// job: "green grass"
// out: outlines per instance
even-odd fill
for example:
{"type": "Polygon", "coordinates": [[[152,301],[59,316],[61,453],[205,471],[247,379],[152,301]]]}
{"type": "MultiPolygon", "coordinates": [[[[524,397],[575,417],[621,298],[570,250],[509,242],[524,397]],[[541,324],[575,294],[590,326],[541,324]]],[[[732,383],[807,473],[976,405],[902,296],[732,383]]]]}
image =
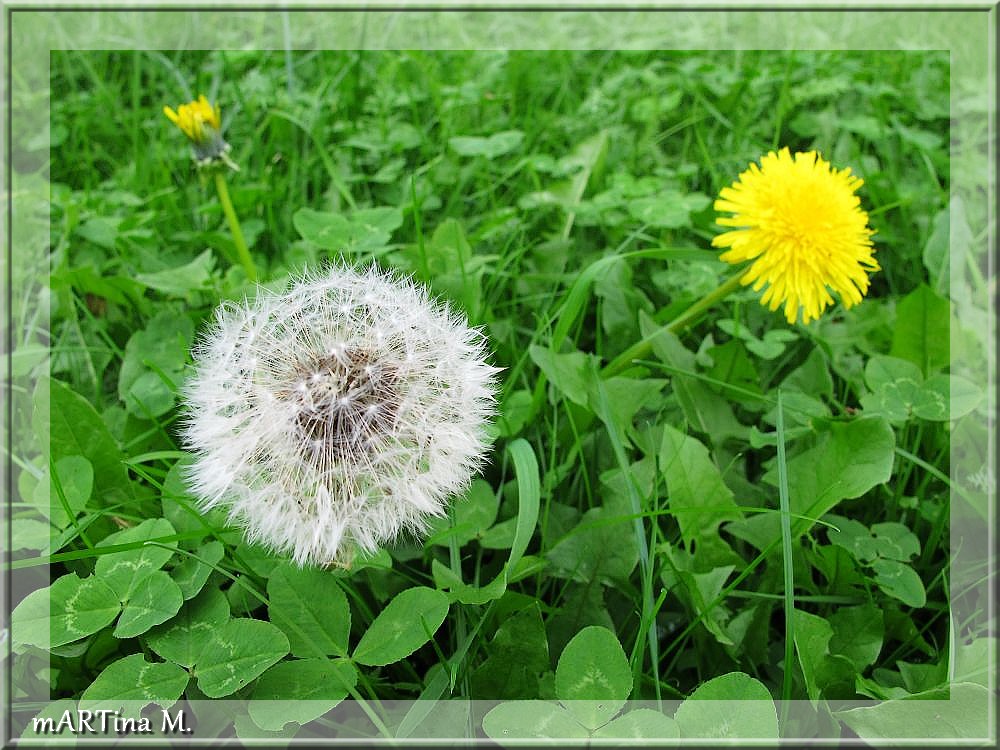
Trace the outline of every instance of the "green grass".
{"type": "MultiPolygon", "coordinates": [[[[949,191],[948,54],[889,52],[294,52],[52,53],[51,329],[17,338],[51,351],[51,406],[16,418],[51,430],[51,442],[16,457],[15,539],[22,537],[15,568],[52,563],[52,580],[77,574],[96,603],[83,636],[46,644],[25,633],[33,601],[14,612],[14,640],[25,665],[18,698],[40,708],[57,698],[119,699],[135,682],[134,654],[157,666],[163,699],[212,697],[353,698],[378,715],[378,700],[427,698],[648,700],[784,698],[819,701],[813,726],[742,709],[733,714],[730,733],[862,732],[849,716],[831,717],[827,701],[897,698],[947,687],[951,638],[974,650],[987,634],[949,629],[949,445],[955,430],[978,430],[980,393],[953,400],[966,384],[950,366],[948,283],[932,250],[949,191]],[[237,172],[227,182],[262,284],[279,289],[289,276],[338,258],[410,272],[486,330],[494,363],[503,368],[495,444],[482,478],[425,541],[408,539],[349,571],[299,571],[245,541],[216,514],[202,517],[180,478],[175,393],[186,375],[191,341],[218,303],[252,292],[211,180],[198,179],[182,136],[161,113],[203,91],[220,103],[237,172]],[[722,284],[733,273],[709,246],[718,228],[711,200],[756,158],[780,146],[814,150],[863,177],[862,206],[870,215],[880,265],[865,302],[848,311],[837,305],[811,326],[789,325],[743,287],[664,334],[650,335],[722,284]],[[177,654],[251,628],[232,640],[257,660],[239,684],[213,680],[209,666],[177,654]],[[115,635],[115,617],[137,597],[164,602],[171,583],[190,578],[189,603],[134,635],[115,635]],[[358,643],[374,628],[397,628],[406,647],[386,662],[358,643]],[[407,588],[424,619],[379,614],[407,588]],[[185,617],[223,635],[184,641],[176,627],[185,617]],[[113,572],[116,559],[146,571],[134,590],[113,572]],[[349,228],[337,249],[323,246],[316,224],[349,228]],[[361,230],[360,212],[378,208],[384,231],[361,230]],[[608,677],[603,691],[579,693],[594,669],[608,677]],[[319,617],[320,631],[291,632],[308,611],[319,617]],[[316,682],[327,692],[306,695],[293,686],[316,682]]],[[[487,733],[538,722],[598,737],[612,717],[540,704],[520,716],[492,715],[487,733]]],[[[690,702],[665,717],[620,716],[646,736],[691,738],[720,730],[690,702]]],[[[419,733],[419,714],[373,719],[373,727],[419,733]]],[[[242,731],[264,735],[281,725],[251,711],[242,731]]]]}

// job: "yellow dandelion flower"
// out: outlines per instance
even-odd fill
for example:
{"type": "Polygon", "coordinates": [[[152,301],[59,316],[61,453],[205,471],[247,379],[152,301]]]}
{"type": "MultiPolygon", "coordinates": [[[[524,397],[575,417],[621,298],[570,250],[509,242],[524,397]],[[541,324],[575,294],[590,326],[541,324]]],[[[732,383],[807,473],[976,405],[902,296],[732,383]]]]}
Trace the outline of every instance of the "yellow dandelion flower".
{"type": "Polygon", "coordinates": [[[830,290],[838,294],[846,308],[860,302],[869,287],[868,273],[881,269],[875,259],[868,219],[855,192],[864,182],[849,169],[836,170],[815,151],[793,154],[786,148],[769,153],[742,173],[733,185],[722,189],[714,210],[733,214],[717,218],[717,224],[735,228],[713,238],[712,245],[729,249],[719,257],[730,264],[753,260],[740,280],[743,285],[753,284],[755,292],[768,285],[760,301],[774,311],[784,303],[786,320],[793,324],[801,310],[804,324],[819,317],[823,310],[834,302],[830,290]]]}
{"type": "Polygon", "coordinates": [[[190,140],[199,163],[205,163],[220,158],[229,163],[225,156],[231,147],[221,137],[221,113],[218,105],[212,105],[204,95],[200,95],[198,99],[188,103],[180,105],[176,111],[168,106],[164,106],[163,112],[190,140]]]}

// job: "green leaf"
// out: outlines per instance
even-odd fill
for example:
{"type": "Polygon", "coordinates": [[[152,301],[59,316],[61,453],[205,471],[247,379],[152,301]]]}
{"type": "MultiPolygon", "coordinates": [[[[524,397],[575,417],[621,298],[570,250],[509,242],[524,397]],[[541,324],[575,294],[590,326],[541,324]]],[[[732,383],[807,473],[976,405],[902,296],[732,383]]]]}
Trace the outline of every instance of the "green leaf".
{"type": "Polygon", "coordinates": [[[323,212],[301,207],[293,216],[293,224],[302,237],[323,249],[337,252],[344,255],[358,254],[378,250],[390,243],[392,232],[402,224],[402,215],[399,209],[394,207],[378,207],[354,210],[349,217],[337,213],[323,212]]]}
{"type": "Polygon", "coordinates": [[[593,356],[577,351],[564,354],[558,354],[542,346],[530,345],[528,354],[556,389],[560,391],[571,401],[581,406],[588,406],[588,384],[592,378],[595,370],[593,356]]]}
{"type": "MultiPolygon", "coordinates": [[[[144,545],[146,541],[174,535],[175,531],[169,522],[162,518],[145,520],[135,527],[111,534],[97,544],[98,548],[112,545],[135,544],[135,549],[107,554],[98,557],[95,567],[95,575],[105,581],[118,595],[123,602],[130,595],[138,583],[152,572],[163,567],[174,554],[174,550],[156,545],[144,545]]],[[[167,546],[175,546],[177,542],[169,542],[167,546]]]]}
{"type": "Polygon", "coordinates": [[[901,381],[911,381],[919,386],[923,381],[923,376],[918,366],[907,360],[883,355],[875,355],[870,358],[865,366],[865,382],[872,391],[877,391],[886,385],[901,381]]]}
{"type": "Polygon", "coordinates": [[[23,643],[45,649],[49,649],[81,639],[100,630],[112,622],[120,611],[121,605],[117,594],[101,580],[93,576],[81,580],[74,572],[58,578],[51,586],[32,592],[19,603],[11,615],[12,637],[15,643],[23,643]]]}
{"type": "Polygon", "coordinates": [[[653,709],[640,708],[630,711],[594,731],[592,735],[595,739],[655,740],[657,745],[664,744],[674,744],[679,737],[679,729],[676,721],[653,709]]]}
{"type": "Polygon", "coordinates": [[[175,617],[168,622],[152,629],[143,638],[153,651],[163,658],[189,668],[194,665],[217,629],[230,619],[230,609],[225,595],[218,588],[206,588],[200,594],[183,605],[175,617]]]}
{"type": "Polygon", "coordinates": [[[858,673],[862,673],[867,667],[875,663],[882,648],[884,637],[884,618],[882,610],[870,603],[858,606],[840,607],[827,618],[834,633],[829,642],[829,648],[832,653],[843,655],[853,663],[858,673]]]}
{"type": "Polygon", "coordinates": [[[749,430],[737,421],[729,404],[695,377],[695,355],[685,348],[676,334],[663,329],[644,312],[640,311],[640,330],[644,337],[656,333],[652,343],[654,353],[663,362],[672,368],[689,373],[671,372],[671,385],[686,419],[695,431],[709,435],[714,445],[720,445],[730,437],[745,439],[749,430]]]}
{"type": "Polygon", "coordinates": [[[457,136],[450,138],[448,142],[451,149],[461,156],[482,156],[490,160],[506,154],[516,149],[524,139],[524,132],[517,130],[509,130],[495,133],[487,137],[471,136],[457,136]]]}
{"type": "Polygon", "coordinates": [[[829,643],[833,635],[832,626],[823,618],[800,610],[794,609],[794,647],[805,679],[807,694],[814,708],[817,704],[821,691],[829,686],[845,682],[852,684],[855,673],[854,667],[846,657],[830,654],[829,643]]]}
{"type": "Polygon", "coordinates": [[[72,519],[67,514],[62,501],[64,499],[74,519],[85,508],[91,496],[94,483],[94,475],[93,468],[89,460],[82,456],[67,456],[58,460],[55,465],[55,478],[47,466],[33,493],[32,502],[58,529],[65,529],[72,519]],[[61,487],[62,497],[58,494],[61,487]]]}
{"type": "Polygon", "coordinates": [[[332,655],[343,656],[347,653],[351,619],[350,607],[336,576],[330,572],[314,568],[301,568],[290,563],[282,563],[271,572],[267,586],[269,602],[268,609],[271,622],[281,628],[288,637],[292,654],[301,657],[311,657],[332,655]]]}
{"type": "Polygon", "coordinates": [[[940,374],[931,377],[924,383],[913,404],[913,413],[920,418],[931,421],[945,421],[958,419],[972,412],[982,400],[984,395],[982,389],[964,378],[940,374]]]}
{"type": "Polygon", "coordinates": [[[289,641],[280,629],[268,622],[245,618],[230,619],[215,631],[212,638],[198,657],[194,673],[197,677],[199,689],[210,698],[218,698],[232,694],[260,675],[289,652],[289,641]]]}
{"type": "Polygon", "coordinates": [[[633,678],[630,665],[622,647],[614,633],[604,627],[592,626],[583,629],[567,644],[559,659],[555,675],[555,691],[558,698],[581,724],[592,729],[605,724],[623,708],[633,687],[633,678]]]}
{"type": "Polygon", "coordinates": [[[249,715],[260,728],[270,731],[279,731],[289,722],[305,724],[323,715],[340,703],[357,682],[357,672],[349,661],[317,658],[292,660],[276,664],[261,675],[254,689],[252,700],[248,704],[249,715]]]}
{"type": "Polygon", "coordinates": [[[584,583],[598,581],[605,585],[616,586],[627,580],[638,563],[639,549],[630,512],[624,501],[614,498],[600,507],[590,509],[582,516],[578,525],[548,551],[546,556],[555,570],[563,575],[584,583]]]}
{"type": "MultiPolygon", "coordinates": [[[[792,517],[792,537],[804,534],[814,523],[812,519],[821,517],[844,499],[859,497],[874,487],[890,479],[894,460],[895,436],[889,423],[884,418],[863,418],[844,423],[832,423],[813,447],[788,460],[788,479],[790,511],[805,518],[792,517]]],[[[729,523],[725,529],[762,550],[780,538],[779,516],[776,511],[729,523]]],[[[764,481],[772,485],[777,484],[777,471],[773,467],[764,475],[764,481]]]]}
{"type": "Polygon", "coordinates": [[[163,375],[176,386],[183,382],[188,354],[194,333],[193,324],[187,316],[164,310],[151,319],[144,329],[133,333],[126,346],[118,381],[118,392],[129,413],[144,419],[160,416],[174,406],[174,389],[164,381],[163,375]]]}
{"type": "Polygon", "coordinates": [[[154,626],[164,622],[174,616],[183,604],[184,599],[180,588],[165,572],[158,570],[146,576],[132,589],[113,633],[116,638],[130,638],[145,632],[154,626]]]}
{"type": "Polygon", "coordinates": [[[198,557],[187,557],[170,571],[170,575],[181,590],[184,600],[191,599],[199,593],[213,571],[213,566],[219,563],[225,554],[224,545],[218,541],[212,541],[201,546],[193,553],[198,557]]]}
{"type": "Polygon", "coordinates": [[[864,741],[898,741],[904,739],[931,741],[936,739],[951,740],[975,740],[989,742],[991,707],[995,699],[993,693],[981,685],[970,683],[958,683],[944,688],[916,694],[907,699],[885,701],[874,706],[834,712],[835,717],[843,722],[864,741]]]}
{"type": "Polygon", "coordinates": [[[702,683],[678,708],[674,717],[683,739],[765,739],[778,740],[778,727],[777,714],[773,700],[766,687],[759,681],[743,673],[729,673],[702,683]]]}
{"type": "Polygon", "coordinates": [[[741,514],[733,498],[733,493],[725,484],[706,447],[698,440],[682,433],[669,425],[664,425],[664,431],[659,453],[659,464],[667,485],[671,512],[675,515],[686,545],[699,538],[717,535],[718,525],[724,521],[739,519],[741,514]]]}
{"type": "Polygon", "coordinates": [[[94,494],[101,498],[102,504],[111,504],[130,500],[134,495],[123,460],[123,454],[103,421],[89,402],[59,380],[41,378],[36,386],[33,419],[35,434],[49,437],[49,447],[52,459],[57,462],[66,456],[83,456],[91,463],[94,477],[94,494]],[[43,397],[47,388],[49,392],[49,400],[43,397]]]}
{"type": "Polygon", "coordinates": [[[142,654],[134,654],[118,660],[109,665],[82,694],[80,708],[92,710],[104,709],[119,710],[123,702],[133,701],[154,702],[165,708],[172,706],[181,696],[189,680],[189,675],[182,667],[168,663],[148,663],[142,654]]]}
{"type": "Polygon", "coordinates": [[[690,214],[704,210],[712,200],[702,193],[681,193],[671,189],[655,195],[634,199],[627,204],[627,209],[635,220],[649,225],[654,228],[663,228],[674,229],[691,226],[690,214]]]}
{"type": "Polygon", "coordinates": [[[134,276],[135,280],[147,287],[169,296],[180,297],[186,297],[193,292],[211,290],[213,286],[213,272],[216,265],[212,249],[207,249],[190,262],[177,267],[149,273],[139,273],[134,276]]]}
{"type": "Polygon", "coordinates": [[[566,710],[555,704],[539,700],[517,700],[502,703],[491,710],[483,717],[483,730],[489,738],[499,741],[516,738],[527,739],[543,738],[548,739],[580,739],[589,737],[590,733],[566,710]]]}
{"type": "Polygon", "coordinates": [[[875,538],[875,543],[880,557],[905,562],[920,553],[920,541],[905,525],[897,522],[885,522],[872,524],[871,531],[875,538]]]}
{"type": "Polygon", "coordinates": [[[910,607],[923,607],[926,603],[926,592],[921,578],[913,568],[899,561],[887,559],[880,559],[871,564],[876,575],[876,584],[887,594],[898,599],[910,607]]]}
{"type": "Polygon", "coordinates": [[[402,591],[381,611],[363,635],[355,650],[353,657],[354,661],[369,666],[382,666],[396,662],[408,656],[430,640],[443,622],[449,609],[449,598],[442,592],[425,587],[415,587],[402,591]]]}
{"type": "Polygon", "coordinates": [[[538,602],[534,601],[528,607],[502,622],[491,641],[485,648],[488,657],[472,675],[472,685],[473,693],[477,699],[503,700],[521,697],[539,697],[539,675],[549,670],[549,655],[547,638],[538,602]]]}
{"type": "Polygon", "coordinates": [[[910,361],[918,366],[926,378],[950,362],[950,302],[922,283],[916,289],[901,300],[897,306],[896,322],[890,354],[910,361]]]}
{"type": "Polygon", "coordinates": [[[463,498],[454,500],[454,520],[446,518],[436,519],[431,523],[428,543],[445,546],[449,545],[452,538],[460,548],[474,539],[480,538],[493,524],[496,518],[499,506],[499,501],[492,487],[482,479],[476,478],[472,483],[463,498]]]}
{"type": "Polygon", "coordinates": [[[695,614],[701,616],[701,623],[722,645],[733,646],[734,642],[725,628],[725,622],[729,616],[729,611],[721,602],[713,605],[734,569],[733,565],[716,567],[706,572],[697,573],[693,571],[695,558],[666,543],[663,547],[668,565],[661,568],[661,578],[669,591],[673,591],[677,582],[682,586],[676,593],[688,604],[695,614]]]}

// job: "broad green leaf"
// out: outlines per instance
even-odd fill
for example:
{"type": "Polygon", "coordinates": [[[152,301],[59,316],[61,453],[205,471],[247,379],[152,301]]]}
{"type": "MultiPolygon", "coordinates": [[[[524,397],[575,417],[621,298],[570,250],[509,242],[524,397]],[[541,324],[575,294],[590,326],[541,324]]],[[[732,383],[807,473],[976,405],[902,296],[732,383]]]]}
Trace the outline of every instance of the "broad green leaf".
{"type": "Polygon", "coordinates": [[[657,746],[664,744],[674,744],[679,737],[679,729],[675,720],[654,709],[639,708],[628,712],[594,731],[592,737],[602,739],[653,740],[657,746]]]}
{"type": "Polygon", "coordinates": [[[144,329],[133,333],[126,346],[118,381],[118,392],[128,411],[135,416],[144,419],[160,416],[174,405],[174,390],[161,378],[161,373],[177,387],[183,381],[188,354],[194,333],[193,323],[187,316],[164,310],[149,321],[144,329]]]}
{"type": "Polygon", "coordinates": [[[17,518],[10,521],[11,542],[13,550],[20,550],[24,549],[36,551],[47,550],[54,541],[53,535],[55,531],[50,523],[41,521],[31,518],[17,518]]]}
{"type": "Polygon", "coordinates": [[[380,207],[354,210],[348,217],[337,213],[316,211],[303,206],[293,216],[293,224],[302,237],[323,249],[337,252],[346,255],[357,254],[380,249],[390,243],[392,232],[402,224],[402,215],[399,209],[394,207],[380,207]]]}
{"type": "MultiPolygon", "coordinates": [[[[162,568],[173,555],[174,551],[159,545],[143,544],[147,541],[174,535],[175,531],[169,522],[162,518],[145,520],[137,526],[109,535],[98,544],[98,548],[114,545],[134,544],[136,549],[100,555],[95,565],[95,575],[108,584],[124,602],[140,581],[154,571],[162,568]]],[[[167,547],[176,545],[176,542],[167,542],[167,547]]]]}
{"type": "Polygon", "coordinates": [[[956,193],[950,197],[949,205],[934,216],[931,232],[923,249],[922,259],[935,293],[946,296],[950,289],[950,264],[955,260],[963,261],[973,242],[973,233],[967,220],[965,206],[960,196],[956,193]]]}
{"type": "Polygon", "coordinates": [[[995,696],[982,685],[971,683],[957,683],[944,688],[916,694],[907,699],[885,701],[874,706],[834,712],[835,717],[842,721],[863,740],[881,742],[908,739],[930,742],[937,740],[978,740],[986,744],[990,735],[991,706],[995,703],[995,696]]]}
{"type": "Polygon", "coordinates": [[[725,622],[729,616],[729,610],[722,602],[713,605],[734,569],[733,565],[717,567],[702,573],[694,572],[695,557],[687,555],[678,548],[665,544],[664,549],[667,565],[661,568],[661,578],[669,591],[673,591],[678,583],[681,588],[674,592],[690,607],[694,614],[701,616],[701,624],[723,645],[731,646],[735,644],[726,629],[725,622]]]}
{"type": "Polygon", "coordinates": [[[677,398],[685,417],[693,429],[710,437],[713,445],[720,445],[731,437],[742,439],[748,436],[748,429],[737,421],[728,402],[720,397],[695,376],[696,372],[695,354],[686,349],[675,334],[662,328],[644,312],[640,311],[640,330],[644,337],[655,334],[651,344],[657,358],[670,367],[670,385],[677,398]]]}
{"type": "Polygon", "coordinates": [[[904,524],[896,522],[885,522],[872,524],[871,531],[874,536],[879,557],[906,562],[920,553],[920,540],[904,524]]]}
{"type": "Polygon", "coordinates": [[[215,262],[212,249],[207,249],[190,262],[177,267],[149,273],[137,273],[134,278],[143,285],[169,296],[180,297],[186,297],[193,292],[211,290],[213,282],[213,274],[215,262]]]}
{"type": "Polygon", "coordinates": [[[879,556],[879,548],[869,529],[859,522],[833,514],[829,514],[823,519],[828,523],[832,524],[834,528],[827,528],[827,534],[831,543],[845,549],[858,561],[864,564],[869,564],[879,556]]]}
{"type": "Polygon", "coordinates": [[[667,190],[656,195],[638,198],[629,202],[627,206],[629,212],[635,220],[649,225],[655,228],[665,228],[674,229],[691,226],[690,214],[704,210],[712,200],[702,193],[682,193],[672,190],[667,190]]]}
{"type": "Polygon", "coordinates": [[[351,222],[341,214],[317,211],[303,206],[297,210],[293,216],[293,225],[302,237],[320,247],[327,250],[339,251],[349,242],[352,231],[351,222]]]}
{"type": "Polygon", "coordinates": [[[279,731],[289,722],[305,724],[323,715],[340,703],[357,682],[357,672],[349,661],[316,658],[285,661],[270,667],[260,678],[255,686],[252,699],[248,704],[249,715],[258,726],[268,731],[279,731]]]}
{"type": "Polygon", "coordinates": [[[62,529],[67,527],[71,519],[66,510],[67,505],[73,518],[82,512],[91,496],[94,483],[94,475],[93,468],[89,460],[82,456],[67,456],[55,462],[55,478],[47,466],[34,491],[32,502],[57,528],[62,529]],[[62,505],[65,499],[66,506],[62,505]],[[62,491],[61,497],[58,489],[62,491]]]}
{"type": "Polygon", "coordinates": [[[845,657],[830,654],[829,643],[833,635],[833,630],[827,619],[796,609],[794,613],[794,646],[805,680],[807,693],[812,705],[816,706],[822,690],[838,683],[853,684],[853,679],[856,672],[850,661],[845,657]]]}
{"type": "Polygon", "coordinates": [[[950,360],[950,302],[922,283],[899,302],[896,311],[896,322],[890,354],[910,361],[918,366],[926,378],[948,364],[950,360]]]}
{"type": "MultiPolygon", "coordinates": [[[[889,423],[884,418],[863,418],[844,423],[832,423],[814,446],[787,461],[790,511],[801,516],[792,518],[792,536],[804,534],[815,523],[811,519],[820,518],[844,499],[859,497],[874,487],[890,479],[894,460],[895,436],[889,423]]],[[[729,523],[725,529],[761,550],[780,539],[779,515],[776,511],[729,523]]],[[[777,470],[773,466],[764,476],[764,481],[772,485],[777,485],[777,470]]]]}
{"type": "Polygon", "coordinates": [[[526,389],[518,389],[509,393],[503,402],[498,420],[498,424],[500,428],[502,437],[511,437],[516,436],[532,416],[532,393],[526,389]]]}
{"type": "Polygon", "coordinates": [[[94,477],[94,494],[101,499],[101,503],[108,505],[133,499],[133,490],[123,460],[123,454],[103,421],[89,402],[61,381],[43,378],[37,383],[34,403],[33,424],[36,435],[48,435],[51,458],[57,462],[66,456],[83,456],[91,463],[94,477]],[[47,388],[50,396],[47,401],[42,397],[47,388]]]}
{"type": "Polygon", "coordinates": [[[517,130],[509,130],[495,133],[487,137],[471,136],[457,136],[450,138],[448,142],[451,149],[461,156],[482,156],[490,160],[506,154],[516,149],[524,139],[524,132],[517,130]]]}
{"type": "Polygon", "coordinates": [[[502,703],[491,710],[483,717],[483,730],[487,736],[500,742],[506,739],[580,739],[589,737],[590,733],[567,711],[554,703],[538,700],[516,700],[502,703]]]}
{"type": "Polygon", "coordinates": [[[555,571],[562,575],[584,583],[596,581],[606,585],[616,586],[627,580],[638,563],[639,549],[634,530],[634,521],[626,503],[621,499],[609,497],[604,506],[592,509],[583,514],[578,525],[548,551],[546,556],[555,571]]]}
{"type": "Polygon", "coordinates": [[[212,639],[214,632],[230,619],[230,609],[225,595],[218,588],[206,588],[198,596],[183,604],[176,616],[169,621],[149,631],[144,637],[146,642],[153,651],[163,658],[189,668],[196,663],[201,653],[212,639]]]}
{"type": "Polygon", "coordinates": [[[539,697],[539,675],[549,670],[549,655],[547,638],[538,603],[536,600],[529,606],[501,623],[492,639],[484,649],[488,656],[472,676],[473,693],[477,699],[503,700],[516,698],[539,697]]]}
{"type": "Polygon", "coordinates": [[[579,351],[563,354],[558,354],[544,347],[533,345],[529,347],[529,356],[542,371],[551,384],[571,401],[581,406],[588,406],[588,385],[594,374],[594,361],[592,356],[579,351]]]}
{"type": "MultiPolygon", "coordinates": [[[[633,429],[632,421],[638,411],[653,400],[668,383],[667,380],[648,378],[637,380],[632,378],[612,377],[603,381],[603,386],[606,392],[609,407],[607,417],[612,418],[625,447],[631,446],[629,434],[633,429]]],[[[589,394],[589,400],[593,411],[604,417],[592,385],[589,394]]]]}
{"type": "Polygon", "coordinates": [[[959,376],[950,376],[941,374],[930,377],[923,385],[913,404],[913,413],[918,417],[932,421],[942,421],[955,420],[972,412],[982,400],[984,395],[983,390],[971,382],[959,376]]]}
{"type": "Polygon", "coordinates": [[[492,487],[482,479],[476,478],[472,483],[464,496],[453,501],[454,519],[436,519],[431,523],[428,542],[432,544],[448,546],[453,538],[460,548],[474,539],[479,538],[492,526],[496,518],[499,506],[499,501],[492,487]]]}
{"type": "Polygon", "coordinates": [[[908,606],[913,607],[923,607],[926,603],[926,593],[922,580],[916,571],[910,566],[898,561],[889,559],[880,559],[871,564],[876,576],[876,583],[885,593],[898,599],[908,606]]]}
{"type": "Polygon", "coordinates": [[[150,663],[140,654],[134,654],[115,661],[103,670],[89,687],[85,689],[81,697],[81,708],[96,710],[103,708],[118,710],[124,701],[154,702],[165,708],[172,706],[182,694],[189,680],[188,672],[176,665],[168,663],[150,663]]]}
{"type": "Polygon", "coordinates": [[[442,592],[425,587],[415,587],[402,591],[381,611],[365,632],[355,650],[353,657],[355,662],[369,666],[382,666],[393,663],[407,657],[430,640],[443,622],[448,613],[449,605],[448,597],[442,592]]]}
{"type": "Polygon", "coordinates": [[[605,724],[622,709],[633,687],[633,678],[630,665],[622,647],[614,633],[603,627],[592,626],[583,629],[566,645],[559,659],[555,675],[555,691],[558,698],[581,724],[592,729],[605,724]]]}
{"type": "Polygon", "coordinates": [[[158,570],[149,574],[135,585],[128,597],[121,615],[113,633],[116,638],[127,638],[136,636],[169,619],[177,613],[184,601],[180,588],[165,572],[158,570]]]}
{"type": "Polygon", "coordinates": [[[232,694],[252,681],[289,652],[289,641],[280,629],[268,622],[244,618],[237,618],[228,621],[214,631],[213,636],[197,659],[194,672],[200,690],[209,698],[218,698],[232,694]]]}
{"type": "Polygon", "coordinates": [[[347,653],[351,616],[349,604],[336,576],[329,572],[314,568],[301,568],[290,563],[283,563],[272,571],[268,580],[267,591],[269,601],[268,610],[271,622],[281,628],[288,637],[292,654],[301,657],[314,657],[332,655],[343,656],[347,653]]]}
{"type": "Polygon", "coordinates": [[[212,566],[220,562],[225,554],[224,545],[218,541],[212,541],[201,546],[192,553],[198,557],[184,557],[182,562],[173,568],[170,572],[171,577],[179,587],[185,600],[191,599],[201,591],[214,569],[212,566]]]}
{"type": "Polygon", "coordinates": [[[681,739],[727,739],[735,741],[742,739],[764,739],[777,740],[779,735],[776,709],[771,695],[763,684],[746,674],[737,672],[723,675],[702,683],[678,708],[674,718],[679,728],[681,739]]]}
{"type": "Polygon", "coordinates": [[[827,618],[834,632],[829,642],[829,648],[832,653],[843,655],[853,663],[858,673],[862,673],[866,668],[875,662],[881,651],[884,638],[884,617],[881,609],[871,604],[866,604],[858,606],[839,607],[827,618]]]}
{"type": "Polygon", "coordinates": [[[664,431],[659,453],[659,464],[667,486],[670,510],[675,515],[686,545],[699,538],[716,535],[719,524],[725,521],[739,519],[741,514],[733,498],[733,493],[724,482],[706,447],[698,440],[682,433],[669,425],[664,425],[664,431]]]}
{"type": "Polygon", "coordinates": [[[911,381],[919,386],[924,380],[919,366],[907,360],[883,355],[875,355],[870,358],[865,366],[865,382],[874,393],[886,385],[902,381],[911,381]]]}
{"type": "Polygon", "coordinates": [[[11,616],[12,637],[15,643],[22,643],[48,649],[76,641],[100,630],[112,622],[120,611],[121,605],[117,594],[101,580],[94,576],[81,579],[73,572],[57,579],[51,586],[34,591],[18,604],[11,616]]]}

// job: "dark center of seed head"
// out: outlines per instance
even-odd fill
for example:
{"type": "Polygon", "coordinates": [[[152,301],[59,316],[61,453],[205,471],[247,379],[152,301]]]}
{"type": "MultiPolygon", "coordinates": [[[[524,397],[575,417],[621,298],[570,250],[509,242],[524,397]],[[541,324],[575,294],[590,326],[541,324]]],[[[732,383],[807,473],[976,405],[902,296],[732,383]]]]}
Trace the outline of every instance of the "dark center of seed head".
{"type": "Polygon", "coordinates": [[[318,465],[359,460],[370,454],[374,438],[391,430],[399,408],[399,376],[396,369],[378,361],[367,350],[344,347],[299,363],[293,371],[290,384],[280,395],[282,399],[293,402],[299,407],[295,419],[296,437],[303,442],[303,455],[318,465]]]}

